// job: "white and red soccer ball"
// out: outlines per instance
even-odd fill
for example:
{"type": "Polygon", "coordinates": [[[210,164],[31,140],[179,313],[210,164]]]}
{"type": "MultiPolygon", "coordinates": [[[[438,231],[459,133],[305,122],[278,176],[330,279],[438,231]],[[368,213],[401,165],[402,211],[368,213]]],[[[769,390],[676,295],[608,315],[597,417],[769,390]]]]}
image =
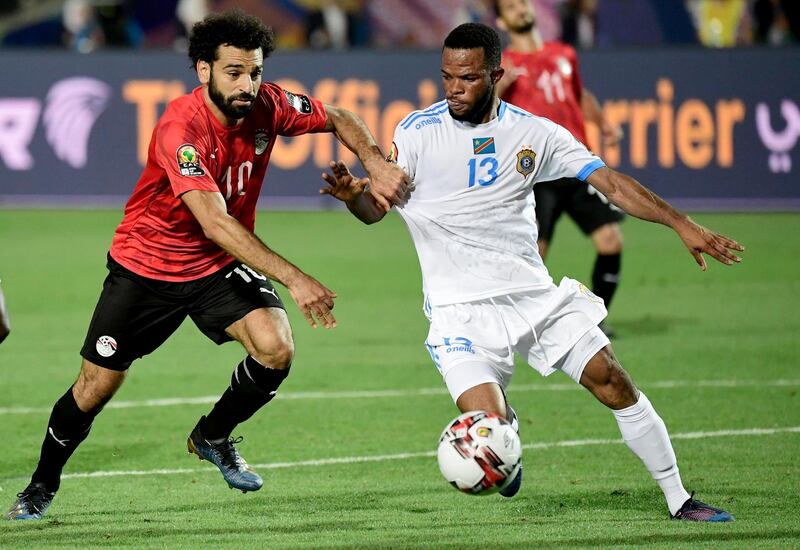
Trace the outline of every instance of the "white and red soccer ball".
{"type": "Polygon", "coordinates": [[[490,494],[499,491],[513,480],[521,467],[522,450],[519,436],[508,421],[494,414],[483,411],[471,411],[462,414],[448,424],[440,437],[437,455],[440,471],[447,481],[456,488],[467,494],[490,494]]]}

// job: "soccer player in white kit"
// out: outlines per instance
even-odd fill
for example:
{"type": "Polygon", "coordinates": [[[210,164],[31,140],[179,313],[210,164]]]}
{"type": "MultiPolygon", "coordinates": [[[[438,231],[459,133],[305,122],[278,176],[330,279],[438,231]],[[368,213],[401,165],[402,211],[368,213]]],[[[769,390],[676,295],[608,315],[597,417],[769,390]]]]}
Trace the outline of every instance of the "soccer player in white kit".
{"type": "MultiPolygon", "coordinates": [[[[562,127],[497,99],[494,86],[501,77],[499,36],[486,25],[468,23],[455,28],[444,41],[441,71],[446,99],[409,115],[398,125],[389,159],[399,164],[413,180],[413,192],[397,211],[407,225],[417,251],[423,276],[424,310],[431,324],[426,345],[460,411],[486,410],[516,422],[516,415],[506,402],[505,391],[513,373],[515,351],[544,376],[560,370],[587,389],[613,412],[627,446],[640,458],[664,492],[671,518],[694,521],[732,521],[732,515],[694,499],[683,487],[671,443],[664,422],[618,362],[604,333],[596,326],[606,315],[605,304],[582,284],[566,277],[556,287],[537,250],[533,186],[538,182],[573,176],[590,183],[618,206],[635,217],[667,225],[677,233],[701,267],[706,268],[702,252],[729,266],[741,260],[729,250],[744,250],[738,243],[699,225],[629,177],[610,169],[562,127]]],[[[343,163],[331,163],[332,173],[322,175],[329,186],[320,191],[344,201],[355,216],[369,224],[380,220],[387,213],[365,190],[370,181],[353,177],[343,163]]],[[[521,473],[501,490],[503,496],[514,496],[521,485],[521,473]]]]}

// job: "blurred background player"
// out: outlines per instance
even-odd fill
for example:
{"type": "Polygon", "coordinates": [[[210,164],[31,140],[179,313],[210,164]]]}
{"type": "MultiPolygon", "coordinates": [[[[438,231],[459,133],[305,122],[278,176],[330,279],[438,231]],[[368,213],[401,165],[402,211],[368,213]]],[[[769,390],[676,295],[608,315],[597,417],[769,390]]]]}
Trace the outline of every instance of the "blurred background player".
{"type": "MultiPolygon", "coordinates": [[[[545,117],[565,127],[581,142],[588,146],[585,129],[585,120],[598,124],[606,141],[613,144],[621,138],[621,129],[604,119],[595,96],[582,86],[575,50],[571,46],[558,42],[544,42],[537,27],[535,10],[529,0],[496,0],[497,25],[510,36],[510,45],[503,53],[503,66],[507,70],[497,86],[498,93],[503,99],[536,115],[545,117]]],[[[586,235],[590,235],[597,253],[592,275],[592,290],[609,307],[618,285],[621,265],[622,235],[619,223],[625,215],[587,183],[575,178],[564,178],[549,182],[538,182],[534,189],[539,236],[537,241],[541,258],[546,259],[549,245],[553,238],[556,224],[562,213],[566,212],[586,235]]],[[[613,334],[611,328],[604,321],[600,327],[610,338],[613,334]]]]}

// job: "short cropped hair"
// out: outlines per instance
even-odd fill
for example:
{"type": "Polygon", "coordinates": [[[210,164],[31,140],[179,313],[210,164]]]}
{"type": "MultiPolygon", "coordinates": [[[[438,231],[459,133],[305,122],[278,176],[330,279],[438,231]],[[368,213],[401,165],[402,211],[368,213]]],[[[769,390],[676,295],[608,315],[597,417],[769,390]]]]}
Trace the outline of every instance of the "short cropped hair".
{"type": "Polygon", "coordinates": [[[263,57],[267,58],[275,48],[275,38],[272,29],[264,24],[261,20],[240,10],[231,10],[221,13],[209,15],[192,27],[189,40],[189,56],[192,61],[192,68],[196,67],[198,61],[202,60],[211,63],[217,59],[217,50],[222,44],[249,51],[261,48],[263,57]]]}
{"type": "Polygon", "coordinates": [[[479,23],[464,23],[451,31],[446,38],[444,42],[444,47],[454,49],[469,49],[482,48],[484,52],[484,58],[486,67],[491,71],[500,67],[502,50],[499,36],[494,29],[486,25],[479,23]]]}

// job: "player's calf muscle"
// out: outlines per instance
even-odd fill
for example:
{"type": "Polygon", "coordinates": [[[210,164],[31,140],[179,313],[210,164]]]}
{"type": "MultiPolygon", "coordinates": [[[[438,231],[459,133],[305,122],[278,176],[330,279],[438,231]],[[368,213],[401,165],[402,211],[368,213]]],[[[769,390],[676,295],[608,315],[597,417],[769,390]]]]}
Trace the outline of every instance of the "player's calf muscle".
{"type": "Polygon", "coordinates": [[[638,392],[629,375],[621,366],[614,355],[608,348],[604,348],[593,357],[587,364],[581,377],[580,383],[585,387],[602,403],[612,409],[620,409],[633,405],[637,400],[638,392]]]}

